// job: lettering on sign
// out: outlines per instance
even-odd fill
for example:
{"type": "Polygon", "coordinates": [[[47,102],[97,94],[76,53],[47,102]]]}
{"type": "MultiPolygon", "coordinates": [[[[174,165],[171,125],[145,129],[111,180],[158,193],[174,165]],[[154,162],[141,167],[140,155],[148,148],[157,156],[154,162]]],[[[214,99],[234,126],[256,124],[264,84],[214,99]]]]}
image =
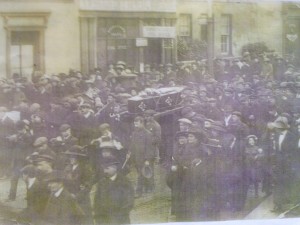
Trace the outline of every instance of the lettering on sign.
{"type": "Polygon", "coordinates": [[[125,38],[126,36],[126,32],[125,28],[121,27],[123,26],[119,26],[115,25],[117,26],[112,26],[108,28],[107,32],[111,37],[116,38],[125,38]]]}
{"type": "Polygon", "coordinates": [[[93,11],[97,10],[101,11],[130,12],[163,12],[176,13],[177,4],[177,0],[121,0],[79,0],[79,6],[80,10],[89,10],[93,11]]]}
{"type": "Polygon", "coordinates": [[[136,38],[136,47],[144,47],[148,46],[148,40],[145,38],[136,38]]]}
{"type": "Polygon", "coordinates": [[[143,29],[143,37],[152,38],[175,38],[176,36],[176,28],[171,26],[144,26],[143,29]]]}

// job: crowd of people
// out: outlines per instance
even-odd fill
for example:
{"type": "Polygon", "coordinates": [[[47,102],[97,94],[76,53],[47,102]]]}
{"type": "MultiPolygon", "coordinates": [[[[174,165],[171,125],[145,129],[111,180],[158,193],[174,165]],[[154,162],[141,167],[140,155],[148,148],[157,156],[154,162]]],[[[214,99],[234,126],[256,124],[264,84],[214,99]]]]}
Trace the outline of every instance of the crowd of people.
{"type": "Polygon", "coordinates": [[[286,209],[287,204],[300,200],[297,188],[300,183],[298,172],[300,168],[300,74],[295,66],[278,55],[263,53],[257,54],[244,52],[242,57],[230,60],[219,58],[214,59],[214,75],[208,73],[207,59],[155,66],[145,65],[144,73],[138,73],[125,63],[120,61],[113,65],[109,65],[107,70],[97,68],[86,75],[78,71],[70,70],[69,74],[46,75],[35,72],[29,80],[15,73],[11,79],[0,79],[0,132],[1,144],[0,167],[1,179],[11,179],[8,201],[16,200],[19,177],[24,177],[27,189],[27,208],[20,214],[19,219],[37,224],[130,224],[130,212],[134,207],[134,199],[155,191],[154,166],[156,162],[166,170],[166,183],[171,191],[171,213],[176,216],[177,221],[217,220],[219,213],[223,210],[240,211],[244,209],[248,191],[253,186],[257,198],[260,190],[267,195],[274,194],[274,212],[280,212],[286,209]],[[127,109],[128,100],[149,88],[154,88],[184,86],[180,96],[181,100],[172,112],[172,121],[166,125],[160,118],[161,112],[155,108],[145,109],[142,113],[128,114],[127,109]],[[131,170],[136,170],[137,180],[134,186],[127,177],[131,170]],[[121,76],[134,78],[132,84],[121,82],[121,76]]]}

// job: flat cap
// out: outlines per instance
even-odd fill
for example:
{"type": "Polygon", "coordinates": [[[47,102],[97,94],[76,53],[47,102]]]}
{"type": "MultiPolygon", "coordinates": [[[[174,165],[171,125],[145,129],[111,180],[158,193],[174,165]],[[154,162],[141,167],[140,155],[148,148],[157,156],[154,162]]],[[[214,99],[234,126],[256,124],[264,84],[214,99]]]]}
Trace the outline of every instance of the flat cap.
{"type": "Polygon", "coordinates": [[[144,114],[147,115],[152,116],[157,112],[155,110],[149,109],[145,111],[144,114]]]}
{"type": "Polygon", "coordinates": [[[33,144],[34,147],[38,147],[48,143],[48,139],[45,137],[40,137],[36,139],[33,144]]]}
{"type": "Polygon", "coordinates": [[[182,118],[177,121],[179,122],[188,124],[192,124],[192,121],[186,118],[182,118]]]}
{"type": "Polygon", "coordinates": [[[62,132],[63,132],[71,128],[72,127],[68,124],[62,124],[59,129],[61,133],[62,132]]]}

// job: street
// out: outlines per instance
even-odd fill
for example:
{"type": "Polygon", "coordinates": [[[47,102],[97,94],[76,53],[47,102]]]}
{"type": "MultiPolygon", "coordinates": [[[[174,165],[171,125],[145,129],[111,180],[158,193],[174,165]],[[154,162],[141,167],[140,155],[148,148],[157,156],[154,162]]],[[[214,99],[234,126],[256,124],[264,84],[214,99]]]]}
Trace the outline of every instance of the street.
{"type": "MultiPolygon", "coordinates": [[[[156,192],[147,194],[135,200],[135,206],[131,213],[131,224],[152,223],[159,223],[176,222],[175,217],[170,215],[170,206],[171,204],[170,191],[165,182],[165,170],[156,164],[155,169],[156,174],[155,179],[156,186],[155,191],[156,192]]],[[[254,191],[251,189],[248,194],[247,202],[244,210],[240,212],[232,212],[228,210],[224,210],[221,212],[219,220],[228,220],[251,219],[271,219],[276,218],[279,216],[269,211],[272,209],[272,196],[264,197],[262,193],[259,193],[260,198],[255,198],[254,191]]],[[[6,224],[7,224],[7,220],[5,223],[1,222],[1,219],[12,219],[13,222],[19,212],[26,207],[26,201],[25,197],[26,193],[25,184],[22,179],[20,179],[16,201],[7,201],[10,182],[8,179],[0,181],[0,224],[6,224]]],[[[136,174],[135,170],[132,169],[128,176],[128,177],[135,185],[136,174]]]]}

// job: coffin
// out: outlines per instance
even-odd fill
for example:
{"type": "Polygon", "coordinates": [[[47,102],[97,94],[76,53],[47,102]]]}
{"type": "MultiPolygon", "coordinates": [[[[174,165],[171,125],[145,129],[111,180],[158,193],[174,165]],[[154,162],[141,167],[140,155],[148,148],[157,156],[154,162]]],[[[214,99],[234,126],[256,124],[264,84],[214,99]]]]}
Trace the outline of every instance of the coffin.
{"type": "Polygon", "coordinates": [[[155,89],[154,93],[153,93],[149,95],[145,95],[145,93],[128,99],[128,111],[129,113],[140,114],[149,109],[150,109],[154,110],[158,112],[163,112],[163,111],[175,108],[181,101],[181,94],[182,90],[186,87],[182,86],[179,86],[175,87],[170,87],[155,89]]]}

